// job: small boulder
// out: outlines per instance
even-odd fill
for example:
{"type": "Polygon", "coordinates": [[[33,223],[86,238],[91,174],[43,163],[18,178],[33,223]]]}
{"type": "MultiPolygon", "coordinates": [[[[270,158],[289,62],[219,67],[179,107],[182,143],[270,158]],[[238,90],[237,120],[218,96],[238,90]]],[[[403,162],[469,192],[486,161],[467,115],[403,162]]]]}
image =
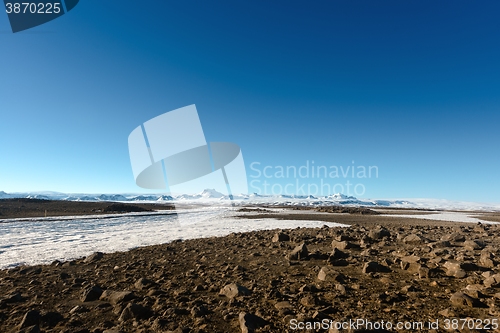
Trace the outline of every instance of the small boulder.
{"type": "Polygon", "coordinates": [[[466,271],[462,268],[462,264],[458,262],[454,261],[447,261],[443,266],[447,269],[446,274],[446,275],[461,279],[466,277],[466,271]]]}
{"type": "Polygon", "coordinates": [[[80,298],[81,302],[89,302],[94,301],[99,299],[103,292],[103,291],[100,287],[96,286],[94,286],[84,289],[84,290],[80,298]]]}
{"type": "Polygon", "coordinates": [[[279,232],[275,233],[272,239],[272,242],[282,242],[289,241],[290,239],[289,235],[286,234],[282,232],[279,232]]]}
{"type": "Polygon", "coordinates": [[[247,296],[251,294],[251,291],[248,289],[235,283],[233,283],[225,286],[220,290],[219,295],[221,295],[225,296],[229,298],[233,298],[239,296],[247,296]]]}
{"type": "Polygon", "coordinates": [[[87,263],[96,262],[102,259],[104,255],[104,253],[100,252],[96,252],[88,256],[84,259],[84,262],[87,263]]]}
{"type": "Polygon", "coordinates": [[[257,329],[265,326],[269,323],[268,322],[262,318],[253,314],[247,313],[242,311],[239,315],[239,322],[242,333],[252,333],[257,329]]]}
{"type": "Polygon", "coordinates": [[[474,307],[478,305],[478,300],[462,292],[455,292],[450,298],[451,304],[457,307],[474,307]]]}
{"type": "Polygon", "coordinates": [[[444,234],[443,240],[447,241],[458,242],[464,242],[465,240],[465,236],[462,234],[461,233],[453,232],[453,233],[445,235],[444,234]]]}
{"type": "Polygon", "coordinates": [[[146,319],[150,317],[151,315],[151,310],[139,304],[131,303],[129,303],[121,313],[121,314],[118,320],[121,321],[126,321],[130,319],[146,319]]]}
{"type": "Polygon", "coordinates": [[[496,266],[496,262],[494,261],[494,257],[492,253],[488,251],[485,252],[484,249],[482,253],[481,251],[481,255],[479,261],[479,265],[486,268],[492,268],[496,266]]]}
{"type": "Polygon", "coordinates": [[[484,285],[489,288],[492,287],[496,287],[500,285],[500,274],[494,274],[489,276],[483,281],[483,283],[484,285]]]}
{"type": "Polygon", "coordinates": [[[120,303],[129,301],[135,298],[135,296],[132,292],[128,291],[119,291],[121,292],[115,291],[107,290],[102,293],[102,294],[100,298],[102,300],[110,302],[112,304],[116,305],[120,303]]]}
{"type": "Polygon", "coordinates": [[[451,246],[451,243],[449,241],[445,240],[440,240],[442,241],[431,242],[433,243],[428,244],[431,248],[435,249],[442,248],[447,248],[451,246]]]}
{"type": "Polygon", "coordinates": [[[371,261],[372,262],[366,262],[363,267],[362,270],[362,272],[366,274],[370,273],[381,272],[388,272],[389,270],[389,268],[385,266],[379,264],[379,263],[371,261]]]}
{"type": "Polygon", "coordinates": [[[480,250],[484,248],[484,244],[480,241],[474,240],[467,240],[469,241],[465,241],[462,245],[466,250],[472,251],[476,250],[480,250]]]}
{"type": "Polygon", "coordinates": [[[140,279],[136,281],[134,285],[135,287],[136,288],[140,290],[147,289],[154,286],[155,284],[154,282],[148,279],[144,278],[140,278],[140,279]]]}
{"type": "Polygon", "coordinates": [[[40,324],[41,316],[38,310],[29,310],[24,316],[19,326],[21,328],[25,328],[33,326],[37,326],[40,324]]]}
{"type": "Polygon", "coordinates": [[[410,234],[403,238],[403,243],[408,244],[420,244],[424,243],[424,238],[416,234],[410,234]]]}
{"type": "Polygon", "coordinates": [[[355,244],[345,240],[343,241],[333,240],[332,243],[332,247],[340,250],[349,249],[357,247],[355,244]]]}
{"type": "Polygon", "coordinates": [[[372,239],[377,240],[381,239],[385,237],[390,237],[390,232],[386,229],[380,226],[379,226],[374,229],[370,230],[369,234],[367,235],[372,239]]]}
{"type": "Polygon", "coordinates": [[[307,258],[309,254],[308,250],[304,242],[293,249],[291,253],[288,254],[288,259],[291,260],[302,260],[307,258]]]}
{"type": "Polygon", "coordinates": [[[329,267],[326,266],[321,268],[318,274],[318,279],[322,281],[330,281],[339,282],[343,283],[345,279],[345,276],[341,273],[329,267]]]}

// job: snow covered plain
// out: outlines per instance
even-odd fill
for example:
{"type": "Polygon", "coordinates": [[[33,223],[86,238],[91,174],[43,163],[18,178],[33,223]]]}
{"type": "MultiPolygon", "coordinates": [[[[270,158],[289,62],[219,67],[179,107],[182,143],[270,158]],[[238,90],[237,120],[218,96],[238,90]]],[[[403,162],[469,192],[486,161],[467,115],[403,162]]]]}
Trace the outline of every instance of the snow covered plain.
{"type": "MultiPolygon", "coordinates": [[[[235,196],[234,202],[216,190],[206,190],[198,194],[174,196],[164,195],[124,195],[120,194],[108,195],[68,194],[52,192],[34,193],[18,193],[10,194],[0,191],[0,198],[30,198],[85,201],[158,202],[174,203],[179,211],[179,218],[172,215],[170,211],[162,213],[133,213],[117,216],[97,216],[1,220],[0,225],[0,269],[25,264],[31,265],[51,262],[55,260],[68,260],[85,256],[97,251],[106,252],[124,251],[137,247],[164,243],[177,239],[187,239],[227,235],[233,232],[243,232],[256,230],[301,227],[344,226],[340,224],[313,221],[258,219],[242,219],[236,218],[238,206],[250,204],[272,206],[314,206],[337,205],[353,206],[432,209],[453,210],[500,211],[500,204],[484,204],[431,199],[379,200],[360,199],[339,194],[322,197],[306,196],[264,196],[255,194],[235,196]],[[194,209],[180,209],[184,204],[188,206],[199,205],[203,207],[194,209]]],[[[486,223],[464,212],[438,212],[434,214],[422,215],[399,215],[405,217],[458,222],[486,223]]],[[[287,210],[287,214],[293,214],[292,210],[287,210]]]]}
{"type": "Polygon", "coordinates": [[[57,260],[69,260],[85,256],[97,251],[108,252],[125,251],[137,247],[164,243],[178,239],[188,239],[227,235],[234,232],[243,232],[256,230],[307,227],[320,227],[324,225],[335,226],[345,226],[340,224],[315,221],[281,220],[267,219],[241,219],[234,216],[242,214],[236,212],[236,208],[228,207],[205,207],[198,209],[188,210],[181,212],[182,217],[179,221],[170,211],[160,215],[156,214],[136,216],[129,214],[113,218],[66,217],[61,219],[49,218],[14,220],[9,220],[0,224],[0,269],[23,265],[45,264],[57,260]]]}
{"type": "Polygon", "coordinates": [[[469,216],[470,214],[462,212],[452,212],[445,211],[432,214],[411,214],[413,215],[408,214],[404,215],[405,214],[398,214],[382,215],[384,216],[421,219],[436,221],[458,222],[469,223],[496,224],[496,222],[492,222],[480,219],[476,217],[469,216]]]}

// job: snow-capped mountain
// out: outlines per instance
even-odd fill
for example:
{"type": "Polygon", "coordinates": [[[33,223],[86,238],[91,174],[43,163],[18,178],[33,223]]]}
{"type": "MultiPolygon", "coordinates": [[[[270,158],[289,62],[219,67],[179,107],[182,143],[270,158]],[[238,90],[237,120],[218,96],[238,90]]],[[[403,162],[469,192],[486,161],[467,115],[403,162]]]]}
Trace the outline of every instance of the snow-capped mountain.
{"type": "Polygon", "coordinates": [[[168,195],[159,195],[161,196],[157,197],[156,201],[160,202],[161,201],[172,201],[175,199],[172,196],[168,195]]]}
{"type": "Polygon", "coordinates": [[[234,195],[232,202],[230,197],[213,189],[207,189],[197,194],[102,194],[68,194],[57,192],[7,193],[0,190],[0,199],[17,198],[27,198],[51,200],[82,201],[107,201],[130,202],[148,202],[191,203],[216,204],[224,202],[229,202],[242,205],[247,204],[279,206],[324,206],[335,205],[381,207],[408,208],[437,209],[478,210],[500,211],[500,204],[485,204],[469,202],[462,202],[433,199],[384,200],[380,199],[361,199],[339,193],[326,196],[300,195],[267,195],[254,193],[234,195]]]}
{"type": "Polygon", "coordinates": [[[219,192],[218,192],[214,189],[205,189],[204,191],[200,193],[200,195],[202,198],[211,199],[215,199],[215,198],[219,199],[227,196],[225,196],[225,195],[219,192]]]}
{"type": "Polygon", "coordinates": [[[123,195],[117,194],[109,195],[103,194],[97,197],[100,201],[129,201],[129,199],[123,195]]]}

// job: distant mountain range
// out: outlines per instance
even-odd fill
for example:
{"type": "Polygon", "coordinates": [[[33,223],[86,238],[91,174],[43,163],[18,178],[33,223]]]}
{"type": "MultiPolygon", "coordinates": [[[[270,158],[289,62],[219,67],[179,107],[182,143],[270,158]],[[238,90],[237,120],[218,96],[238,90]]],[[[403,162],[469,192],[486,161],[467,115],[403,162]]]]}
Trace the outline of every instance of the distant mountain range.
{"type": "MultiPolygon", "coordinates": [[[[255,193],[251,194],[241,194],[233,196],[233,201],[238,204],[254,204],[277,205],[300,206],[322,206],[335,205],[381,207],[406,208],[437,209],[476,210],[500,211],[500,204],[491,204],[433,199],[410,199],[406,200],[402,199],[391,200],[369,199],[361,199],[339,193],[326,196],[298,195],[262,195],[255,193]]],[[[41,192],[7,193],[0,190],[0,199],[13,198],[27,198],[51,200],[84,201],[106,201],[129,202],[153,202],[186,203],[209,203],[213,204],[219,201],[228,202],[232,199],[227,196],[213,189],[206,189],[198,194],[181,194],[177,195],[155,194],[70,194],[46,191],[41,192]]]]}

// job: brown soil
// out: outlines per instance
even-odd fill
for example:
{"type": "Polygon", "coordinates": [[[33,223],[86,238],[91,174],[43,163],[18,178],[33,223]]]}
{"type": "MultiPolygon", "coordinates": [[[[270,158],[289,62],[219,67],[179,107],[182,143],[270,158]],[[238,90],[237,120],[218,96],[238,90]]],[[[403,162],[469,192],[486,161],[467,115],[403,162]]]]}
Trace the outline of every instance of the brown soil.
{"type": "Polygon", "coordinates": [[[138,204],[134,203],[129,203],[125,204],[110,202],[84,202],[51,200],[31,199],[19,198],[17,199],[0,199],[0,219],[15,218],[64,216],[98,214],[122,213],[129,212],[148,212],[156,210],[169,210],[174,208],[173,205],[167,204],[142,203],[138,204]]]}
{"type": "Polygon", "coordinates": [[[461,225],[461,223],[442,221],[437,221],[414,218],[407,218],[396,216],[366,215],[340,214],[329,214],[287,213],[264,213],[266,214],[244,215],[238,217],[243,218],[256,219],[271,218],[283,220],[300,220],[319,221],[346,224],[357,224],[369,227],[372,227],[378,224],[395,227],[404,225],[423,226],[448,226],[461,225]]]}
{"type": "Polygon", "coordinates": [[[475,214],[470,216],[475,217],[487,221],[495,222],[499,222],[500,224],[500,213],[483,213],[481,214],[475,214]]]}

